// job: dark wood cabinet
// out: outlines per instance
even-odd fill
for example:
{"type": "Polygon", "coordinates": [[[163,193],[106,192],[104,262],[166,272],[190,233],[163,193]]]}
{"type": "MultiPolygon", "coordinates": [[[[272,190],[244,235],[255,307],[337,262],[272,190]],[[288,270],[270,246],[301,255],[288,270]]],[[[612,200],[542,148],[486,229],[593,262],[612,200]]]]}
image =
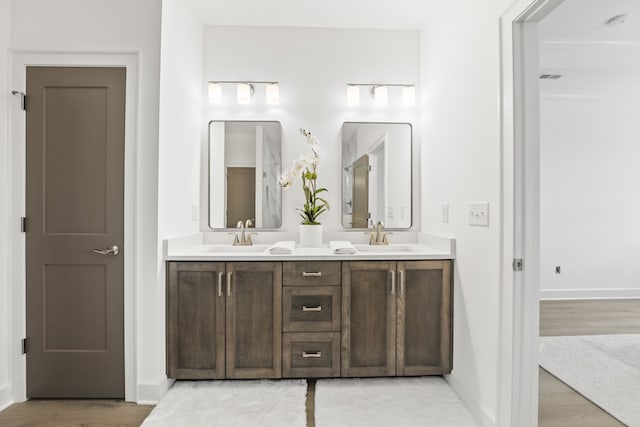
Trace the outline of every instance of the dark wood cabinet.
{"type": "Polygon", "coordinates": [[[397,293],[397,316],[396,376],[439,375],[451,373],[452,342],[450,261],[407,261],[397,263],[398,286],[397,293]]]}
{"type": "Polygon", "coordinates": [[[281,378],[282,361],[282,264],[278,262],[233,262],[226,265],[227,284],[226,315],[226,378],[281,378]]]}
{"type": "Polygon", "coordinates": [[[452,368],[452,288],[450,259],[429,261],[380,261],[168,262],[167,297],[167,376],[175,379],[268,378],[359,377],[437,375],[450,373],[452,368]]]}
{"type": "Polygon", "coordinates": [[[190,262],[169,262],[168,267],[167,294],[167,374],[170,378],[189,379],[225,378],[225,298],[216,285],[221,280],[225,270],[225,263],[207,262],[202,263],[190,262]]]}
{"type": "Polygon", "coordinates": [[[389,376],[395,375],[396,310],[395,286],[396,262],[379,262],[360,261],[356,262],[342,262],[342,301],[341,374],[346,377],[389,376]]]}
{"type": "Polygon", "coordinates": [[[342,376],[350,377],[357,376],[431,375],[449,373],[451,369],[451,306],[450,261],[418,261],[386,262],[343,262],[343,297],[341,359],[342,376]]]}
{"type": "Polygon", "coordinates": [[[167,373],[170,378],[183,379],[252,378],[281,378],[282,332],[282,267],[280,262],[250,262],[228,263],[206,262],[169,262],[167,288],[167,373]]]}

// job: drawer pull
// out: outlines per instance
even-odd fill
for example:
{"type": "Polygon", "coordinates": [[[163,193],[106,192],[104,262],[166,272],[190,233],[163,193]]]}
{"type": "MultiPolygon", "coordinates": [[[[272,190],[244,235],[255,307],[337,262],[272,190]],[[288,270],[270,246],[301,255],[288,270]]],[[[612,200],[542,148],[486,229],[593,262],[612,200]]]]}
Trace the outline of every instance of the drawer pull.
{"type": "Polygon", "coordinates": [[[322,354],[320,351],[312,353],[308,353],[304,351],[302,353],[302,357],[305,358],[321,358],[322,354]]]}
{"type": "Polygon", "coordinates": [[[319,305],[314,307],[303,306],[302,309],[303,312],[320,312],[322,311],[322,307],[323,306],[319,305]]]}
{"type": "Polygon", "coordinates": [[[322,276],[322,272],[308,272],[304,271],[306,272],[302,272],[302,276],[305,277],[320,277],[322,276]]]}

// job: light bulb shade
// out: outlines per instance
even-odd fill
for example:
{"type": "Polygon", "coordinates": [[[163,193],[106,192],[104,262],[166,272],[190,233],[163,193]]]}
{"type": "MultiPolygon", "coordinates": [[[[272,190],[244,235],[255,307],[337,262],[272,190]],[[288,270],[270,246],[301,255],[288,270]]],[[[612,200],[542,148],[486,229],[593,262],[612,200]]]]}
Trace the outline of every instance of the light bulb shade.
{"type": "Polygon", "coordinates": [[[348,106],[358,106],[360,102],[360,89],[358,86],[352,85],[348,85],[347,88],[347,102],[348,106]]]}
{"type": "Polygon", "coordinates": [[[378,106],[386,106],[387,104],[388,94],[388,90],[386,86],[376,86],[374,89],[374,93],[375,105],[378,106]]]}
{"type": "Polygon", "coordinates": [[[222,87],[220,84],[211,82],[209,83],[208,84],[208,95],[209,103],[212,104],[221,104],[222,102],[222,87]]]}
{"type": "Polygon", "coordinates": [[[237,83],[237,102],[240,104],[250,104],[250,101],[252,93],[252,85],[247,83],[237,83]]]}
{"type": "Polygon", "coordinates": [[[276,83],[266,84],[266,103],[270,105],[278,105],[279,103],[279,85],[276,83]]]}
{"type": "Polygon", "coordinates": [[[402,89],[402,102],[403,106],[407,107],[411,107],[415,105],[415,86],[407,86],[402,89]]]}

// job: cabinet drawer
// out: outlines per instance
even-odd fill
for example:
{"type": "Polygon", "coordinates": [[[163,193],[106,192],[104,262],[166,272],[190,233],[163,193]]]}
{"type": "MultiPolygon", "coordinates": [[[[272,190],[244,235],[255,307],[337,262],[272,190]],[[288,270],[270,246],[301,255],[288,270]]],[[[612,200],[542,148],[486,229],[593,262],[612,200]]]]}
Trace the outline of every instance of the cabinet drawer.
{"type": "Polygon", "coordinates": [[[341,302],[340,287],[332,286],[315,286],[311,287],[303,286],[283,287],[283,332],[311,332],[340,331],[341,302]]]}
{"type": "Polygon", "coordinates": [[[339,286],[341,282],[341,271],[340,262],[326,261],[315,262],[311,261],[304,261],[300,262],[283,262],[283,286],[290,286],[321,285],[339,286]]]}
{"type": "Polygon", "coordinates": [[[320,333],[287,333],[283,334],[283,377],[296,378],[325,377],[338,377],[340,374],[340,333],[336,332],[324,332],[320,333]]]}

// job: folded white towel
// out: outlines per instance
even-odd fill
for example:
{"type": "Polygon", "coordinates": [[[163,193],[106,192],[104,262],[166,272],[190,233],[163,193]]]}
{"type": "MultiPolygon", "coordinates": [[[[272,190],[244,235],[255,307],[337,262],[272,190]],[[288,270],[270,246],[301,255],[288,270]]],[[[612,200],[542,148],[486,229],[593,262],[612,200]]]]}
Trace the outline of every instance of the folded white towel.
{"type": "Polygon", "coordinates": [[[268,253],[273,254],[290,254],[294,252],[295,246],[295,241],[278,241],[267,249],[268,253]]]}
{"type": "Polygon", "coordinates": [[[348,241],[330,241],[329,244],[332,253],[337,254],[355,254],[359,251],[348,241]]]}

